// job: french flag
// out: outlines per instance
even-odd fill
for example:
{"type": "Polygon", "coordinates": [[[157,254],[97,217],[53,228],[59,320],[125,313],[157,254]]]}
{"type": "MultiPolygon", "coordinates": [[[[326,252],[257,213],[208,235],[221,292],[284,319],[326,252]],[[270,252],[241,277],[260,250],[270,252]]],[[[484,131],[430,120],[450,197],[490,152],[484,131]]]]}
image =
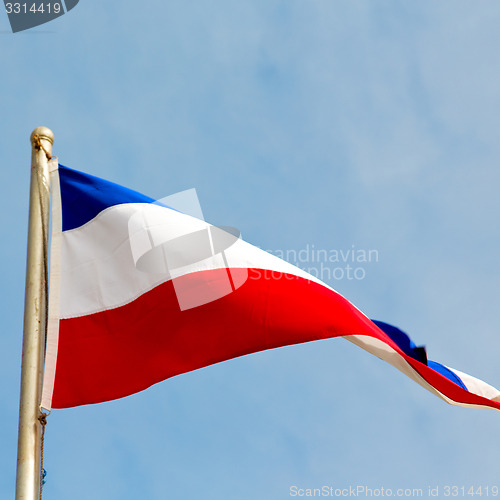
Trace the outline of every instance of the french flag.
{"type": "Polygon", "coordinates": [[[483,381],[427,359],[425,348],[416,346],[404,332],[386,323],[371,320],[335,290],[308,273],[242,240],[236,231],[214,226],[179,209],[113,183],[51,162],[52,226],[49,313],[42,405],[45,409],[73,407],[112,400],[133,394],[168,378],[232,358],[268,349],[322,339],[342,337],[389,363],[427,389],[451,404],[500,409],[500,392],[483,381]]]}

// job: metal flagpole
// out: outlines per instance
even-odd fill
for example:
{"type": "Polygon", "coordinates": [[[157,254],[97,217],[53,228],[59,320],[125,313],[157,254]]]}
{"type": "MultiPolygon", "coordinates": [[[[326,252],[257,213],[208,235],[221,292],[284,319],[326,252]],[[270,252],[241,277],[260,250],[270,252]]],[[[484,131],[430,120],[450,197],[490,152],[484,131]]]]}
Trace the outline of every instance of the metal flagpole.
{"type": "Polygon", "coordinates": [[[16,500],[38,500],[40,488],[41,435],[40,410],[41,389],[45,348],[45,340],[47,312],[48,260],[48,238],[50,195],[50,181],[48,169],[48,161],[51,155],[54,138],[53,132],[45,127],[37,127],[31,135],[32,153],[29,215],[25,304],[22,363],[17,467],[16,488],[16,500]]]}

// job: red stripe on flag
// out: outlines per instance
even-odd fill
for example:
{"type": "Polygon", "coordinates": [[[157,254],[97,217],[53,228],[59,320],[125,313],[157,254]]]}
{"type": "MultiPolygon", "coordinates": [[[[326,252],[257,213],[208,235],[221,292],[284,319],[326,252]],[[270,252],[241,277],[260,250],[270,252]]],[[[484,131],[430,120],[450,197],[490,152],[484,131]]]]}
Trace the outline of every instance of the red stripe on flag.
{"type": "MultiPolygon", "coordinates": [[[[173,283],[167,282],[142,295],[134,301],[121,307],[87,316],[60,320],[59,346],[53,400],[53,408],[64,408],[112,400],[138,392],[156,383],[171,377],[219,362],[258,351],[294,344],[346,335],[366,335],[380,339],[398,352],[430,383],[455,401],[485,405],[500,409],[500,405],[465,391],[428,367],[404,354],[394,342],[371,321],[339,294],[319,284],[291,275],[256,269],[231,269],[233,279],[239,272],[249,274],[244,284],[234,292],[219,299],[195,308],[181,311],[178,304],[173,283]]],[[[192,286],[193,292],[207,286],[216,292],[227,285],[227,269],[219,269],[191,274],[183,277],[183,287],[192,286]]]]}

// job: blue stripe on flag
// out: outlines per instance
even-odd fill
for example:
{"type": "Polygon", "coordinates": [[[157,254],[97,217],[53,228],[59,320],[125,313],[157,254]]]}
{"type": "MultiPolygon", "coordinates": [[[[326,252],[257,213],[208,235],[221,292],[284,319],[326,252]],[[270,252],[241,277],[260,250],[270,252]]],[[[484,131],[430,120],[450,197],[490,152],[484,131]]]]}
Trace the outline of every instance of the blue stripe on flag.
{"type": "Polygon", "coordinates": [[[428,366],[439,373],[458,385],[464,389],[468,391],[467,387],[465,385],[455,372],[443,365],[439,363],[429,360],[428,362],[428,366]]]}
{"type": "Polygon", "coordinates": [[[395,342],[405,354],[427,365],[427,359],[425,347],[416,345],[405,332],[394,326],[380,321],[372,320],[375,324],[395,342]]]}
{"type": "Polygon", "coordinates": [[[468,390],[462,380],[452,370],[441,364],[427,359],[425,347],[418,347],[405,332],[391,325],[380,321],[371,320],[398,345],[405,354],[425,364],[462,388],[468,390]]]}
{"type": "Polygon", "coordinates": [[[153,203],[155,200],[142,194],[109,181],[96,177],[59,165],[59,170],[63,219],[63,232],[82,226],[91,220],[102,211],[112,206],[127,203],[153,203]]]}

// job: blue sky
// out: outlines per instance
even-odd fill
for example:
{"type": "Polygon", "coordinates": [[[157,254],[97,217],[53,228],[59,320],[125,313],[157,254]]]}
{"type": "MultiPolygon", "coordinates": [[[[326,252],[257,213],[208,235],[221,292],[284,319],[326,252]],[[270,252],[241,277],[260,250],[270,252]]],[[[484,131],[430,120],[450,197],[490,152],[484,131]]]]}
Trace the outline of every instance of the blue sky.
{"type": "MultiPolygon", "coordinates": [[[[48,125],[56,135],[54,150],[63,164],[122,184],[158,198],[195,186],[207,221],[239,227],[245,240],[269,250],[302,249],[311,244],[320,249],[377,249],[379,260],[366,265],[364,280],[333,280],[329,283],[371,317],[397,325],[428,349],[428,356],[500,387],[498,311],[500,273],[498,224],[500,143],[499,36],[500,3],[488,0],[475,4],[461,0],[432,2],[310,0],[198,1],[103,2],[82,0],[73,11],[51,23],[21,34],[11,35],[6,15],[0,15],[1,112],[0,138],[3,173],[0,217],[2,221],[3,329],[0,367],[3,408],[1,420],[0,496],[8,498],[14,495],[30,156],[29,134],[37,125],[48,125]]],[[[342,340],[331,340],[260,353],[176,377],[134,396],[106,404],[52,412],[46,434],[47,499],[286,499],[293,484],[305,488],[364,486],[375,488],[419,488],[455,486],[499,486],[500,441],[497,412],[450,407],[383,362],[342,340]]]]}

